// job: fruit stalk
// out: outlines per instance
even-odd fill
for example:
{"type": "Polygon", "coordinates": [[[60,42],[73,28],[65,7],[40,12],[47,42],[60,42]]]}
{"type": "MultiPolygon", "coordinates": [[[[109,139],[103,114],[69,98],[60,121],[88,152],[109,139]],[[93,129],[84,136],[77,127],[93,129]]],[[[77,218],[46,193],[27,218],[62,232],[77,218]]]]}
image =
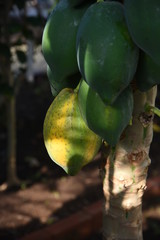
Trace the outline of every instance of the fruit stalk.
{"type": "Polygon", "coordinates": [[[153,114],[152,112],[145,112],[145,105],[148,104],[154,107],[157,90],[156,86],[147,92],[143,93],[137,90],[134,93],[134,107],[132,125],[127,127],[115,149],[112,149],[107,159],[105,167],[105,175],[103,185],[105,200],[104,206],[103,227],[103,240],[143,240],[142,231],[142,197],[146,188],[146,182],[148,167],[150,164],[149,152],[150,146],[152,140],[153,132],[152,126],[153,114]]]}

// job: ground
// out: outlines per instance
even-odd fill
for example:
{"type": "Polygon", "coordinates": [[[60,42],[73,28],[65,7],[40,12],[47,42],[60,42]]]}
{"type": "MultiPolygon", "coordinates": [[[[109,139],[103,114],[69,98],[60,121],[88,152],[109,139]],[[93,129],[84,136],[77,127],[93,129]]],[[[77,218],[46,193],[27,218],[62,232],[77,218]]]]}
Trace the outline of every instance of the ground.
{"type": "MultiPolygon", "coordinates": [[[[103,198],[102,183],[99,173],[99,169],[101,166],[101,155],[99,153],[94,161],[83,169],[77,176],[73,177],[67,176],[62,169],[52,162],[49,157],[44,146],[42,131],[45,114],[49,106],[53,99],[50,90],[46,76],[36,75],[34,83],[29,83],[23,80],[20,86],[17,96],[17,172],[18,176],[21,180],[21,184],[20,188],[4,191],[3,187],[6,180],[6,163],[5,159],[6,153],[6,141],[7,139],[5,121],[1,121],[0,140],[0,182],[1,186],[0,197],[0,239],[9,240],[8,233],[15,237],[20,237],[38,229],[42,228],[62,219],[81,209],[82,207],[87,206],[96,201],[103,198]]],[[[160,239],[160,186],[160,177],[158,177],[160,169],[160,163],[159,159],[160,153],[160,134],[155,131],[150,153],[152,161],[149,171],[148,184],[148,189],[144,198],[144,207],[143,211],[144,221],[144,240],[153,239],[160,239]]],[[[101,233],[94,235],[87,240],[94,240],[101,239],[101,233]]],[[[155,123],[159,123],[158,118],[155,118],[155,123]]],[[[157,101],[157,106],[160,101],[159,95],[157,101]]]]}

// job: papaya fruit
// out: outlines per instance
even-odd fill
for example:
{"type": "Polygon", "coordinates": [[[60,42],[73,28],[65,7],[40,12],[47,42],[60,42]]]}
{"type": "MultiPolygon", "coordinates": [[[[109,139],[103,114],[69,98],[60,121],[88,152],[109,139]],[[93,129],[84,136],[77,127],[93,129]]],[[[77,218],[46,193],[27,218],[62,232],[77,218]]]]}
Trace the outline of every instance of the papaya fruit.
{"type": "Polygon", "coordinates": [[[84,120],[90,129],[98,135],[107,142],[110,146],[115,146],[119,139],[123,131],[128,124],[132,117],[133,105],[133,95],[130,87],[127,87],[120,95],[112,105],[107,105],[103,102],[98,94],[83,80],[80,85],[78,95],[78,100],[81,113],[84,120]]]}
{"type": "Polygon", "coordinates": [[[160,11],[160,1],[158,0],[125,0],[124,2],[125,14],[128,27],[128,28],[133,39],[136,44],[145,52],[152,57],[155,62],[160,65],[160,11]]]}
{"type": "Polygon", "coordinates": [[[81,78],[81,76],[79,72],[76,73],[68,77],[63,79],[63,81],[60,81],[60,82],[54,78],[53,74],[49,66],[47,66],[47,74],[49,81],[51,89],[51,92],[54,97],[56,97],[60,91],[64,88],[74,88],[72,89],[76,88],[79,83],[79,82],[81,78]]]}
{"type": "Polygon", "coordinates": [[[142,51],[140,51],[139,63],[138,64],[137,72],[135,76],[136,81],[138,89],[143,92],[146,91],[147,91],[154,86],[160,84],[160,66],[155,62],[154,61],[150,56],[142,51]]]}
{"type": "Polygon", "coordinates": [[[77,58],[80,71],[82,76],[89,86],[93,88],[100,96],[105,103],[108,104],[113,103],[119,95],[129,84],[132,80],[136,70],[138,60],[139,50],[132,40],[128,31],[127,26],[125,22],[123,5],[118,2],[107,1],[105,2],[99,2],[92,5],[88,8],[81,21],[78,29],[77,36],[76,46],[77,50],[77,58]]]}
{"type": "Polygon", "coordinates": [[[59,81],[63,81],[63,79],[77,72],[78,72],[78,68],[76,56],[76,36],[79,23],[82,17],[88,6],[88,4],[80,8],[72,8],[67,0],[61,0],[56,6],[53,10],[49,18],[48,19],[43,32],[42,41],[42,50],[44,57],[46,61],[53,73],[54,78],[59,81]]]}
{"type": "Polygon", "coordinates": [[[82,167],[88,163],[94,158],[98,151],[101,145],[101,138],[89,129],[82,118],[79,108],[78,103],[78,98],[77,91],[69,88],[65,88],[59,93],[52,103],[47,112],[44,122],[43,132],[44,140],[45,145],[49,155],[53,161],[63,168],[68,175],[75,175],[82,167]]]}

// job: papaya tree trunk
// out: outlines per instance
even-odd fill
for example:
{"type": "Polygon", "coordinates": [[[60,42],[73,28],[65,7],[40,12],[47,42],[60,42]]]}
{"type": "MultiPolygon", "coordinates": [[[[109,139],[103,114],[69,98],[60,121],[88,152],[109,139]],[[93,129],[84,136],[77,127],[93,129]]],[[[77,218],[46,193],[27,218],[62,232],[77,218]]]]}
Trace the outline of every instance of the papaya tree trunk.
{"type": "Polygon", "coordinates": [[[153,106],[155,105],[155,101],[157,90],[156,86],[149,91],[144,93],[137,90],[134,93],[134,107],[132,123],[131,125],[127,127],[116,147],[111,149],[106,161],[105,170],[105,175],[103,185],[103,189],[105,198],[103,220],[103,240],[143,240],[142,229],[142,198],[144,191],[146,188],[146,182],[148,167],[150,164],[149,151],[152,140],[153,132],[152,128],[153,114],[150,112],[146,112],[145,108],[146,104],[153,106]]]}

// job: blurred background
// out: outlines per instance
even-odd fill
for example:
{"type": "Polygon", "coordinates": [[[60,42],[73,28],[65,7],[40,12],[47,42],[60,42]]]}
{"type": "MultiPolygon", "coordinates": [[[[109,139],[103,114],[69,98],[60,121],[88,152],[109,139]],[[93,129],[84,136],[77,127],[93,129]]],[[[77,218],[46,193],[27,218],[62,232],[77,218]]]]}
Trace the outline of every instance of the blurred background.
{"type": "MultiPolygon", "coordinates": [[[[101,203],[103,196],[102,181],[100,175],[100,171],[103,161],[100,152],[96,157],[91,164],[83,168],[77,176],[73,177],[67,176],[63,170],[51,161],[44,146],[43,137],[43,123],[46,112],[53,99],[50,89],[46,74],[46,65],[41,50],[41,44],[43,29],[49,14],[57,3],[53,0],[21,0],[5,1],[0,0],[0,240],[21,239],[35,231],[42,230],[47,226],[52,226],[69,217],[75,216],[75,213],[79,212],[86,213],[83,209],[92,209],[95,205],[98,216],[94,223],[94,228],[85,222],[85,227],[76,239],[83,239],[92,240],[101,239],[101,220],[102,210],[101,203]]],[[[160,170],[160,120],[155,116],[154,123],[154,136],[152,144],[150,154],[152,161],[149,171],[148,179],[147,183],[148,187],[144,197],[144,207],[143,211],[144,219],[144,239],[160,239],[160,178],[159,174],[160,170]]],[[[160,107],[160,93],[159,89],[155,106],[160,107]]],[[[74,222],[74,217],[69,219],[74,222]]],[[[90,217],[88,222],[93,221],[90,217]]],[[[59,240],[63,238],[55,238],[59,240]]],[[[91,214],[94,219],[95,216],[91,214]]]]}

